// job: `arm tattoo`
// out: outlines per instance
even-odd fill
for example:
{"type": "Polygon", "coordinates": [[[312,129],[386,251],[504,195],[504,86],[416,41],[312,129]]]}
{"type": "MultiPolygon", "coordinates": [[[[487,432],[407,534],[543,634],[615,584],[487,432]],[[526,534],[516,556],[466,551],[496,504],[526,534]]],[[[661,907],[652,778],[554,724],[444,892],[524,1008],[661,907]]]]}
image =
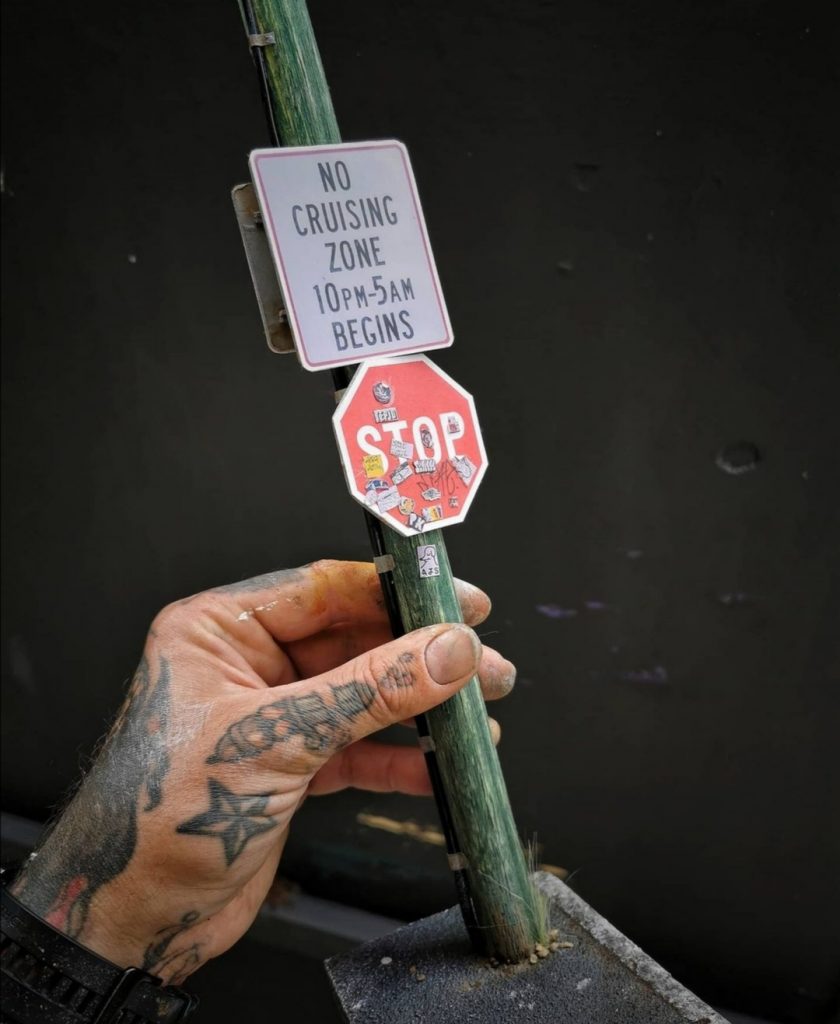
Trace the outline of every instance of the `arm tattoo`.
{"type": "Polygon", "coordinates": [[[209,764],[238,762],[247,759],[257,757],[277,744],[285,743],[298,736],[302,737],[307,750],[320,752],[346,744],[352,736],[347,723],[370,707],[374,700],[376,691],[371,685],[354,681],[332,688],[332,701],[328,703],[319,693],[283,698],[267,705],[231,725],[219,740],[212,755],[206,760],[209,764]]]}
{"type": "Polygon", "coordinates": [[[28,906],[55,927],[75,938],[83,933],[91,902],[100,888],[120,874],[128,864],[136,847],[138,806],[144,793],[143,812],[154,810],[162,800],[162,786],[170,767],[166,746],[168,724],[170,670],[168,661],[161,655],[155,680],[145,654],[137,669],[124,704],[96,760],[67,809],[50,830],[49,841],[29,860],[15,886],[15,892],[28,906]]]}
{"type": "Polygon", "coordinates": [[[199,919],[199,911],[193,910],[183,915],[178,923],[164,928],[157,932],[153,942],[146,948],[141,966],[145,970],[160,976],[169,974],[169,984],[179,984],[201,964],[200,943],[194,943],[174,949],[170,948],[176,938],[188,931],[199,919]]]}
{"type": "Polygon", "coordinates": [[[270,794],[253,794],[239,795],[234,793],[217,780],[208,779],[210,806],[206,811],[178,825],[176,831],[183,834],[214,837],[221,840],[227,866],[231,865],[252,838],[277,826],[277,820],[265,813],[270,794]]]}

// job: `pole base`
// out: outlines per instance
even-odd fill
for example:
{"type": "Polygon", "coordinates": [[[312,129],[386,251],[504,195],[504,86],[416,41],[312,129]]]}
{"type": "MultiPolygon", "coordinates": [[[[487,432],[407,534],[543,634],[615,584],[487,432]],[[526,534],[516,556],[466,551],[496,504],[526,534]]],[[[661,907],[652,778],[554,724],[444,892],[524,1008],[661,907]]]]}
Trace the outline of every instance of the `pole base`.
{"type": "Polygon", "coordinates": [[[472,953],[458,908],[435,914],[324,962],[333,989],[348,1024],[393,1024],[396,1020],[422,1024],[498,1024],[505,1021],[527,1021],[533,1024],[671,1024],[725,1024],[723,1018],[684,987],[559,880],[542,872],[534,876],[539,889],[548,898],[550,927],[557,930],[557,948],[533,963],[494,966],[472,953]]]}

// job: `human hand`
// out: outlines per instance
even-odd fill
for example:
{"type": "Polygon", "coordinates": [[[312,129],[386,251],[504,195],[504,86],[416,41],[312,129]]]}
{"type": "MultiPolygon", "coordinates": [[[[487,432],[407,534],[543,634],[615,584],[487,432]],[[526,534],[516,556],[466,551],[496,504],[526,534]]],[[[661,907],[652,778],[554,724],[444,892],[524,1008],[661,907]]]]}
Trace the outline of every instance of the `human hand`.
{"type": "MultiPolygon", "coordinates": [[[[377,576],[371,564],[325,561],[208,591],[166,607],[155,619],[126,701],[81,787],[12,888],[18,899],[55,926],[121,967],[141,966],[170,983],[180,983],[202,963],[228,949],[250,926],[273,880],[292,816],[307,796],[329,793],[346,787],[424,795],[431,791],[421,750],[366,740],[372,732],[417,715],[450,697],[478,673],[486,699],[503,696],[513,686],[515,668],[462,625],[437,624],[391,640],[377,576]]],[[[465,622],[475,626],[489,614],[489,599],[475,587],[457,584],[465,622]]]]}

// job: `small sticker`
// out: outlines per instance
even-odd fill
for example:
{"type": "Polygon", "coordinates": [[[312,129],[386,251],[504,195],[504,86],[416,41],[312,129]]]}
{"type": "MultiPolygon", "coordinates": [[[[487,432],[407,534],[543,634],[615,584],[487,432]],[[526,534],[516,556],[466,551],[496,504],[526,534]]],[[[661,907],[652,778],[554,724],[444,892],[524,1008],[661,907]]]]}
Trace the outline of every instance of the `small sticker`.
{"type": "Polygon", "coordinates": [[[468,457],[455,455],[450,461],[453,467],[460,478],[464,483],[468,483],[476,471],[476,467],[468,457]]]}
{"type": "Polygon", "coordinates": [[[382,380],[373,384],[372,391],[374,399],[381,404],[386,405],[392,401],[392,389],[390,385],[382,380]]]}
{"type": "Polygon", "coordinates": [[[441,505],[437,505],[424,508],[422,511],[422,515],[426,522],[435,522],[441,520],[443,514],[441,505]]]}
{"type": "Polygon", "coordinates": [[[396,487],[394,487],[379,493],[376,503],[378,510],[383,513],[387,512],[396,507],[400,504],[401,497],[396,487]]]}
{"type": "Polygon", "coordinates": [[[415,473],[408,462],[403,462],[398,467],[391,475],[391,480],[394,485],[398,485],[415,473]]]}
{"type": "Polygon", "coordinates": [[[437,465],[436,460],[432,459],[420,459],[414,461],[414,471],[419,474],[435,472],[437,465]]]}
{"type": "Polygon", "coordinates": [[[460,417],[454,415],[450,415],[447,419],[447,433],[450,434],[462,435],[464,430],[464,424],[460,417]]]}
{"type": "Polygon", "coordinates": [[[420,493],[424,500],[433,501],[440,499],[441,491],[434,487],[430,487],[420,493]]]}
{"type": "Polygon", "coordinates": [[[365,486],[365,503],[369,506],[377,504],[381,496],[393,489],[385,479],[373,479],[368,481],[365,486]]]}
{"type": "Polygon", "coordinates": [[[433,437],[431,432],[427,427],[420,430],[420,437],[423,447],[427,449],[433,449],[434,445],[433,437]]]}
{"type": "Polygon", "coordinates": [[[419,572],[420,578],[428,578],[437,577],[441,574],[437,550],[435,545],[422,545],[417,548],[417,552],[419,572]]]}
{"type": "Polygon", "coordinates": [[[396,407],[391,407],[383,409],[373,409],[373,418],[375,423],[395,422],[398,418],[398,413],[396,407]]]}
{"type": "Polygon", "coordinates": [[[363,466],[365,474],[370,479],[380,477],[385,473],[385,468],[383,456],[379,454],[367,455],[363,457],[363,466]]]}
{"type": "Polygon", "coordinates": [[[460,504],[459,498],[456,496],[451,496],[448,500],[449,507],[453,509],[457,509],[460,504]]]}
{"type": "Polygon", "coordinates": [[[401,441],[394,438],[391,443],[390,450],[391,455],[402,460],[407,460],[412,458],[414,453],[414,445],[410,443],[401,441]]]}
{"type": "Polygon", "coordinates": [[[421,532],[427,523],[424,518],[415,512],[415,503],[413,499],[409,497],[402,497],[399,503],[399,512],[406,516],[406,524],[408,528],[421,532]]]}

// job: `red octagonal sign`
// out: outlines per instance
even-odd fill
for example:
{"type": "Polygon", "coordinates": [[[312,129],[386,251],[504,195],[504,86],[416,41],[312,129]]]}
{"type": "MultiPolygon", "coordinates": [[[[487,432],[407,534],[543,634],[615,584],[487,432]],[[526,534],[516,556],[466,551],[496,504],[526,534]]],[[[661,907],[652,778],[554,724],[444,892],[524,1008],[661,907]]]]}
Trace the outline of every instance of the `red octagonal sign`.
{"type": "Polygon", "coordinates": [[[405,536],[463,521],[488,464],[478,424],[472,396],[423,355],[367,360],[360,366],[334,414],[334,426],[350,493],[374,514],[405,536]]]}

